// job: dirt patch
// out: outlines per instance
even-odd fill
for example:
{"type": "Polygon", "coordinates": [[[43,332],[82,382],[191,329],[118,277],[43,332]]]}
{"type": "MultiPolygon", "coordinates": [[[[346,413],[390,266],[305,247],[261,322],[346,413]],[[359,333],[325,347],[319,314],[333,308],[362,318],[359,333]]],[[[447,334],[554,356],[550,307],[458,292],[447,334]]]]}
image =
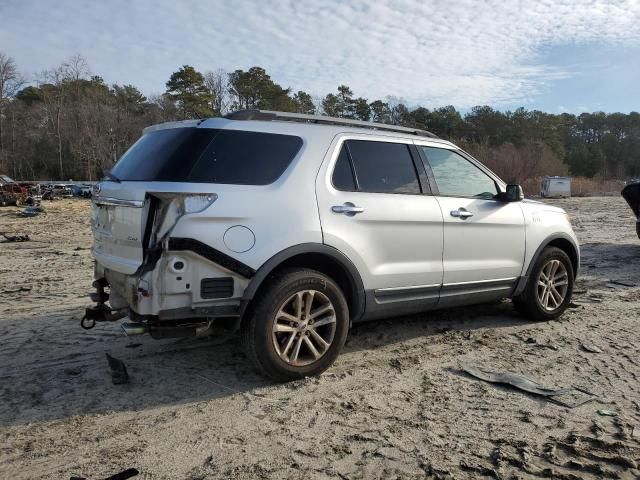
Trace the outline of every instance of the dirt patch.
{"type": "Polygon", "coordinates": [[[250,369],[235,336],[195,340],[154,340],[145,337],[125,338],[116,325],[101,325],[90,331],[80,330],[79,321],[92,278],[88,202],[66,200],[45,204],[46,214],[32,218],[14,218],[11,208],[0,209],[0,231],[31,236],[32,242],[0,244],[0,410],[0,478],[103,478],[133,466],[142,473],[138,478],[448,478],[636,478],[640,473],[640,243],[636,236],[633,214],[621,198],[607,197],[553,201],[568,210],[582,244],[583,262],[573,306],[559,321],[532,324],[517,315],[509,302],[431,313],[356,326],[335,366],[321,377],[280,385],[268,382],[250,369]],[[576,386],[597,394],[601,400],[570,409],[513,389],[479,381],[460,371],[460,362],[496,371],[518,372],[547,385],[576,386]],[[112,385],[105,352],[125,361],[131,380],[128,385],[112,385]],[[617,416],[600,416],[598,410],[614,411],[617,416]]]}

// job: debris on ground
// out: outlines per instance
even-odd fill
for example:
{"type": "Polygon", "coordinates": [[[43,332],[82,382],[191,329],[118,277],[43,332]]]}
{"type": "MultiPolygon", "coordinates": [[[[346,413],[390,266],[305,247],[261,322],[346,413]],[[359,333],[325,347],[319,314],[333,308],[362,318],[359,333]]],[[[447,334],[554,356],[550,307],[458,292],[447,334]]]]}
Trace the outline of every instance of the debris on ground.
{"type": "Polygon", "coordinates": [[[505,384],[512,386],[522,391],[547,398],[551,401],[570,408],[574,408],[590,401],[598,399],[596,395],[576,387],[561,388],[545,386],[522,375],[508,372],[495,372],[485,371],[469,365],[460,365],[461,369],[468,374],[478,379],[492,383],[505,384]]]}
{"type": "Polygon", "coordinates": [[[592,344],[582,342],[581,345],[582,349],[588,352],[593,353],[602,353],[602,350],[598,347],[592,344]]]}
{"type": "Polygon", "coordinates": [[[609,280],[607,286],[609,286],[608,284],[611,284],[615,286],[634,287],[636,286],[636,284],[631,282],[612,279],[609,280]]]}
{"type": "Polygon", "coordinates": [[[574,299],[574,303],[579,304],[592,303],[590,304],[597,303],[602,303],[604,299],[600,296],[594,294],[584,298],[574,299]]]}
{"type": "Polygon", "coordinates": [[[115,385],[128,383],[129,379],[126,367],[124,362],[106,353],[106,355],[111,371],[113,384],[115,385]]]}
{"type": "Polygon", "coordinates": [[[614,411],[610,410],[601,409],[596,411],[601,416],[607,416],[614,417],[618,416],[618,413],[614,411]]]}
{"type": "Polygon", "coordinates": [[[20,217],[34,217],[39,215],[44,212],[44,208],[40,206],[28,206],[22,211],[18,213],[19,218],[20,217]]]}
{"type": "Polygon", "coordinates": [[[28,286],[20,286],[20,287],[12,289],[6,289],[1,291],[2,294],[13,293],[28,292],[32,290],[32,287],[28,286]]]}
{"type": "Polygon", "coordinates": [[[5,239],[4,243],[13,242],[23,242],[30,241],[31,239],[29,235],[8,235],[4,233],[0,233],[5,239]]]}
{"type": "MultiPolygon", "coordinates": [[[[130,468],[123,471],[108,477],[104,480],[126,480],[133,477],[137,476],[140,472],[134,468],[130,468]]],[[[83,477],[72,476],[69,480],[88,480],[87,478],[83,477]]]]}
{"type": "Polygon", "coordinates": [[[530,345],[533,345],[540,348],[547,348],[551,350],[558,351],[559,347],[551,343],[540,343],[537,339],[532,337],[528,337],[526,338],[520,335],[515,335],[516,337],[517,338],[521,340],[530,345]]]}

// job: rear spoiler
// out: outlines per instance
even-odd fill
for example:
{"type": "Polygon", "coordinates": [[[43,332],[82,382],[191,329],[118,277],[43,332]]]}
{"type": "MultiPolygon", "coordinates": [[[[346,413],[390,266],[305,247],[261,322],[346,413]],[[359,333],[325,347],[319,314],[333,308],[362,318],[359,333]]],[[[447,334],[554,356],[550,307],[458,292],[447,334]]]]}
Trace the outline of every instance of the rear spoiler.
{"type": "Polygon", "coordinates": [[[143,135],[155,131],[167,129],[195,127],[199,125],[205,119],[195,119],[193,120],[188,120],[167,122],[149,126],[143,129],[143,135]]]}

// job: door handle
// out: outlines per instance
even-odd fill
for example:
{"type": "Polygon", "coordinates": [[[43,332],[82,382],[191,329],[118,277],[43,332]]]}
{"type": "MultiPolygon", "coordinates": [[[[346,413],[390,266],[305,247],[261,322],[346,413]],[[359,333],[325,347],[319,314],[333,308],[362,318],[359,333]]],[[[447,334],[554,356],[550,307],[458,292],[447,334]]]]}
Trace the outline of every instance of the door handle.
{"type": "Polygon", "coordinates": [[[350,202],[346,202],[342,205],[336,205],[331,208],[332,212],[340,214],[344,214],[348,216],[353,216],[364,211],[363,207],[358,207],[350,202]]]}
{"type": "Polygon", "coordinates": [[[469,211],[462,207],[460,207],[460,208],[456,210],[452,210],[450,213],[451,216],[454,217],[460,218],[464,220],[465,219],[473,216],[473,213],[469,211]]]}

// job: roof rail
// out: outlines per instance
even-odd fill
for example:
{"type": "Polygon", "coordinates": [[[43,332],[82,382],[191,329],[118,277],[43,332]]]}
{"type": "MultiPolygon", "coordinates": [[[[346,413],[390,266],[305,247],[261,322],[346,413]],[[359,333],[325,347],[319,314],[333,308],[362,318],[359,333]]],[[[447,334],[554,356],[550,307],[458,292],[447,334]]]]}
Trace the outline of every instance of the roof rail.
{"type": "Polygon", "coordinates": [[[232,112],[223,117],[231,120],[286,121],[332,125],[339,125],[358,128],[365,128],[385,131],[389,131],[433,138],[439,138],[431,132],[423,130],[393,125],[371,122],[318,115],[313,115],[285,112],[251,109],[232,112]]]}

